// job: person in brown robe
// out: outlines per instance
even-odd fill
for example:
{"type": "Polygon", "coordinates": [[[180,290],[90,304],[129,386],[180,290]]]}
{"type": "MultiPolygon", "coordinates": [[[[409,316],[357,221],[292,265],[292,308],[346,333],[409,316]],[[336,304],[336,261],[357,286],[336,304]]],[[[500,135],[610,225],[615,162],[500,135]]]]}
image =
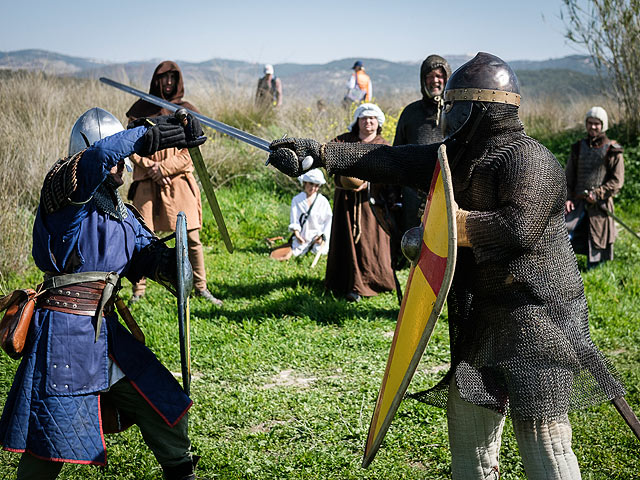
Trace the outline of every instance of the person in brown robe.
{"type": "Polygon", "coordinates": [[[571,152],[565,170],[567,185],[567,200],[565,204],[566,222],[575,253],[587,255],[587,267],[591,268],[605,261],[613,259],[613,247],[617,234],[614,220],[605,211],[614,212],[613,196],[619,192],[624,182],[624,168],[623,149],[617,142],[607,137],[608,117],[605,109],[596,106],[590,109],[585,118],[587,137],[572,145],[571,152]]]}
{"type": "MultiPolygon", "coordinates": [[[[207,285],[203,250],[199,234],[202,224],[202,211],[200,191],[193,173],[194,169],[188,149],[169,148],[158,152],[150,157],[142,157],[134,154],[130,158],[134,165],[133,182],[128,197],[140,212],[150,229],[156,232],[175,231],[177,212],[184,211],[187,219],[187,234],[189,259],[193,268],[195,294],[218,306],[223,303],[209,292],[207,285]]],[[[182,73],[177,64],[171,61],[164,61],[156,67],[151,82],[149,93],[170,102],[196,112],[199,111],[191,104],[183,100],[184,88],[182,73]]],[[[172,114],[168,110],[139,99],[126,113],[129,123],[139,118],[172,114]]],[[[134,285],[131,303],[138,301],[145,294],[146,284],[144,279],[134,285]]]]}
{"type": "MultiPolygon", "coordinates": [[[[325,287],[336,295],[343,296],[350,301],[359,301],[361,296],[374,296],[381,292],[395,290],[395,285],[390,256],[389,237],[378,223],[369,205],[369,183],[356,178],[336,175],[333,216],[325,281],[325,287]]],[[[383,112],[374,104],[366,103],[359,106],[354,113],[354,118],[347,132],[336,137],[333,141],[349,143],[390,144],[379,134],[385,118],[383,112]]]]}

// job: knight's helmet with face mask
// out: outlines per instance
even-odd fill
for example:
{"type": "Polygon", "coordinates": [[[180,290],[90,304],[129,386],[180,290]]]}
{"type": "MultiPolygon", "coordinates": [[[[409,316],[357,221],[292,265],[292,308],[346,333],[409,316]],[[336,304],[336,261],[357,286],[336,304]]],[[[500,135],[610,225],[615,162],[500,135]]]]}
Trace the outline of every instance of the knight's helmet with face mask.
{"type": "Polygon", "coordinates": [[[481,51],[471,60],[459,67],[451,76],[447,82],[444,93],[444,109],[442,115],[442,126],[444,138],[459,140],[465,144],[473,135],[477,127],[491,104],[514,105],[517,109],[520,104],[520,89],[518,80],[515,74],[508,64],[498,57],[481,51]]]}
{"type": "MultiPolygon", "coordinates": [[[[72,128],[69,141],[68,155],[71,156],[83,150],[92,145],[99,140],[124,130],[123,126],[120,122],[114,115],[107,111],[98,107],[95,107],[88,110],[77,119],[72,128]]],[[[126,169],[130,172],[133,170],[132,165],[128,157],[124,161],[126,169]]]]}

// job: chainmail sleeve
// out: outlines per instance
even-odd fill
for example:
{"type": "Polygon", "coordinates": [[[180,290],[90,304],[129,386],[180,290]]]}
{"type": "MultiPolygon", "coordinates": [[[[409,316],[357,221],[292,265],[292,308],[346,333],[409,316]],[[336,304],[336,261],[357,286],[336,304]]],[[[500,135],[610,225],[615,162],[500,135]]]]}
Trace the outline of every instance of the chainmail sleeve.
{"type": "Polygon", "coordinates": [[[323,157],[327,171],[331,174],[335,174],[354,177],[370,181],[374,183],[393,184],[398,184],[416,187],[422,187],[430,182],[437,159],[437,151],[440,144],[424,145],[410,145],[394,147],[383,145],[378,145],[354,143],[326,143],[323,149],[323,157]]]}
{"type": "Polygon", "coordinates": [[[534,245],[541,237],[551,218],[563,209],[566,196],[566,189],[564,173],[558,163],[549,151],[540,144],[524,137],[524,140],[512,144],[493,154],[490,160],[495,167],[490,169],[477,169],[478,181],[482,182],[481,175],[497,175],[504,180],[498,183],[497,197],[499,208],[487,211],[471,211],[467,217],[466,228],[476,259],[478,263],[492,260],[510,258],[532,249],[534,245]]]}

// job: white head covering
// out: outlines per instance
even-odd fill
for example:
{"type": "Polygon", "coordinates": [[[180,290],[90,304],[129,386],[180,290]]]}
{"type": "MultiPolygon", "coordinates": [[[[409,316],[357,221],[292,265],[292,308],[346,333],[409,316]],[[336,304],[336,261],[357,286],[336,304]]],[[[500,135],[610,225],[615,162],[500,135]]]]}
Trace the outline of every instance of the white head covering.
{"type": "Polygon", "coordinates": [[[270,64],[266,64],[264,67],[264,74],[274,74],[274,67],[270,64]]]}
{"type": "Polygon", "coordinates": [[[602,123],[602,132],[606,132],[608,128],[608,116],[606,111],[602,107],[598,106],[593,106],[587,113],[585,117],[585,121],[589,118],[594,118],[600,120],[602,123]]]}
{"type": "Polygon", "coordinates": [[[376,117],[378,121],[380,127],[384,124],[385,120],[384,114],[380,108],[376,105],[372,103],[363,103],[357,107],[354,113],[353,119],[348,128],[348,131],[352,131],[353,126],[357,123],[358,119],[362,117],[376,117]]]}
{"type": "Polygon", "coordinates": [[[302,185],[305,182],[321,185],[326,184],[325,179],[322,171],[316,168],[317,169],[312,169],[297,178],[302,185]]]}

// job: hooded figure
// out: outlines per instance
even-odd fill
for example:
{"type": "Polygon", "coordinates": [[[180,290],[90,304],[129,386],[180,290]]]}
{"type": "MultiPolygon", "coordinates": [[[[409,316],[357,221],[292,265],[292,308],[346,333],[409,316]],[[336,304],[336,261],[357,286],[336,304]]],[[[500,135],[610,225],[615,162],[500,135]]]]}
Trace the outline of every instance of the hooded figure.
{"type": "MultiPolygon", "coordinates": [[[[134,164],[133,181],[127,197],[140,212],[149,228],[156,232],[175,231],[177,214],[181,211],[185,212],[187,221],[189,256],[193,269],[195,294],[218,306],[223,303],[211,294],[207,287],[203,251],[199,236],[199,231],[202,225],[202,210],[200,192],[193,173],[194,169],[188,149],[173,149],[162,150],[149,157],[142,157],[134,154],[130,157],[134,164]]],[[[184,88],[182,73],[177,64],[171,61],[164,61],[155,69],[148,93],[190,110],[199,112],[192,104],[183,100],[184,88]]],[[[165,109],[142,100],[137,100],[126,113],[130,122],[142,117],[153,117],[172,113],[165,109]]],[[[133,286],[132,304],[136,302],[145,294],[146,286],[144,279],[133,286]]]]}
{"type": "MultiPolygon", "coordinates": [[[[451,69],[448,63],[443,57],[434,54],[427,57],[422,64],[420,71],[420,86],[422,98],[407,105],[402,112],[398,121],[393,145],[421,144],[429,144],[442,141],[443,137],[440,126],[440,112],[443,101],[442,97],[446,83],[451,74],[451,69]]],[[[410,228],[419,225],[426,199],[426,192],[421,189],[417,189],[405,186],[398,186],[386,191],[386,198],[377,204],[383,203],[399,205],[392,213],[396,221],[389,223],[397,225],[397,231],[391,234],[392,248],[392,261],[396,269],[406,266],[407,262],[400,250],[400,243],[402,235],[410,228]]]]}
{"type": "MultiPolygon", "coordinates": [[[[184,86],[182,74],[180,69],[176,63],[172,61],[162,61],[156,68],[153,74],[149,91],[150,94],[180,106],[196,112],[200,112],[192,104],[183,100],[184,92],[184,86]],[[164,76],[174,76],[173,83],[173,89],[167,91],[162,88],[161,79],[164,76]]],[[[139,118],[162,115],[168,115],[172,113],[161,107],[139,99],[131,107],[126,114],[127,118],[131,121],[139,118]]]]}
{"type": "Polygon", "coordinates": [[[442,103],[442,96],[446,82],[451,75],[451,70],[447,61],[439,55],[430,55],[423,62],[420,71],[420,87],[422,95],[421,99],[411,103],[405,107],[398,121],[393,145],[420,144],[428,144],[437,142],[443,139],[440,126],[440,111],[442,103]]]}

